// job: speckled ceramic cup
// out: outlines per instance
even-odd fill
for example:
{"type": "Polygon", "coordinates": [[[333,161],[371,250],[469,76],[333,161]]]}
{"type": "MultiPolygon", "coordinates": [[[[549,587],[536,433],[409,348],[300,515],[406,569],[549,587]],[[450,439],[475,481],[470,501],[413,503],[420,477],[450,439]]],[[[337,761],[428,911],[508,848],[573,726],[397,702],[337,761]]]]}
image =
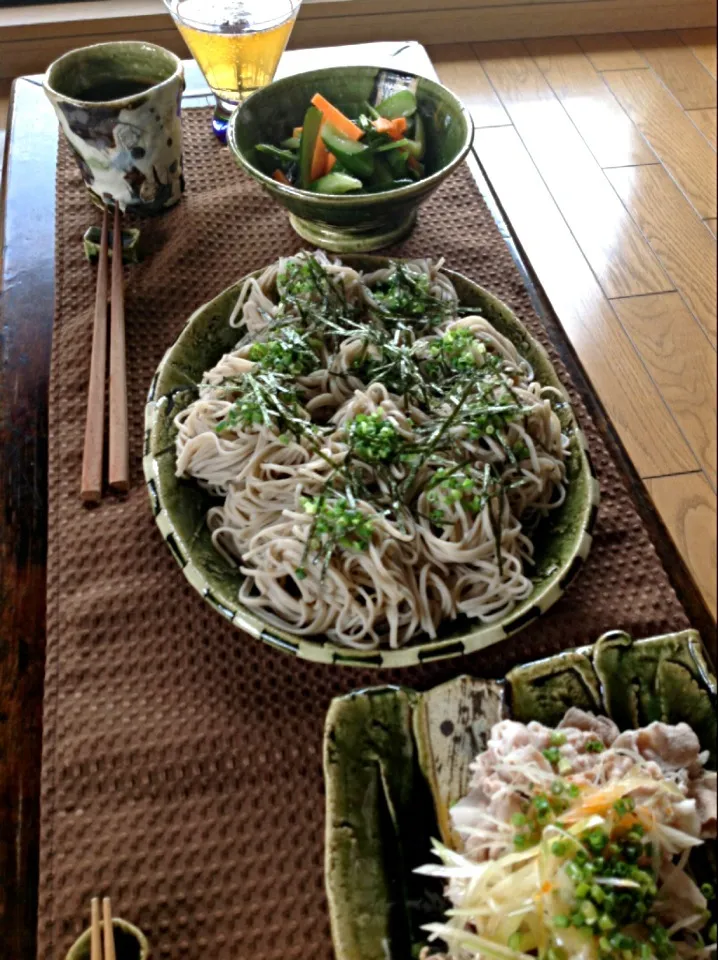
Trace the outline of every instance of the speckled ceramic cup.
{"type": "Polygon", "coordinates": [[[62,129],[76,157],[85,183],[95,201],[112,205],[117,201],[121,209],[143,214],[156,213],[178,202],[184,189],[180,111],[184,80],[183,64],[174,54],[156,45],[137,41],[121,41],[94,45],[69,52],[54,62],[45,74],[43,86],[56,112],[62,129]]]}

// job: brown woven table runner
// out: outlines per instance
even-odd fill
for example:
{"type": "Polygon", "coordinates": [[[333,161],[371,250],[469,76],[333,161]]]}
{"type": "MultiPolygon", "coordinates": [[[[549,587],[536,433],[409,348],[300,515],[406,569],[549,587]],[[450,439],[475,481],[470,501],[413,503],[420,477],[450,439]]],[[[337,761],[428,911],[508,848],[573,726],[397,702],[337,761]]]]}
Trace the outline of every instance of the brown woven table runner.
{"type": "MultiPolygon", "coordinates": [[[[183,578],[154,524],[141,472],[144,399],[156,365],[192,311],[239,277],[301,247],[282,210],[235,167],[228,152],[213,141],[206,110],[185,113],[187,194],[177,209],[141,225],[148,258],[127,270],[126,292],[132,491],[124,501],[107,499],[93,511],[81,507],[79,493],[95,270],[83,260],[81,236],[94,217],[70,153],[61,146],[58,173],[56,310],[51,381],[48,630],[44,720],[39,957],[60,960],[86,924],[90,896],[110,894],[117,913],[143,928],[161,960],[329,960],[331,948],[323,885],[323,786],[321,757],[323,719],[331,697],[359,686],[391,682],[424,688],[461,672],[498,676],[517,663],[590,641],[606,630],[621,626],[639,638],[689,624],[613,462],[574,390],[573,399],[599,473],[603,498],[594,549],[581,576],[547,616],[514,638],[470,657],[394,673],[317,666],[280,654],[238,632],[204,603],[183,578]]],[[[450,266],[483,284],[512,306],[537,338],[545,342],[568,388],[568,380],[532,308],[516,266],[467,170],[461,169],[425,204],[415,233],[394,252],[409,256],[445,256],[450,266]]]]}

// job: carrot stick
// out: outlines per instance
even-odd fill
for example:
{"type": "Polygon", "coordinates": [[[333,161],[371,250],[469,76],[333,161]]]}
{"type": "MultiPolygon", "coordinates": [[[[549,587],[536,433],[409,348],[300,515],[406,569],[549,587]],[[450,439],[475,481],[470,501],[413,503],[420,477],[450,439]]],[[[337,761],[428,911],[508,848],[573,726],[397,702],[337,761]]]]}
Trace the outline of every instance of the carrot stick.
{"type": "Polygon", "coordinates": [[[328,161],[327,156],[329,152],[321,136],[321,130],[316,141],[311,167],[311,172],[310,176],[312,183],[324,175],[326,170],[328,161]]]}
{"type": "Polygon", "coordinates": [[[371,122],[378,133],[387,135],[393,140],[398,140],[402,138],[407,128],[407,123],[406,119],[402,117],[391,120],[381,117],[371,122]]]}
{"type": "Polygon", "coordinates": [[[284,185],[291,186],[291,184],[289,180],[281,169],[277,168],[272,174],[272,178],[276,181],[284,185]]]}
{"type": "Polygon", "coordinates": [[[298,139],[300,138],[303,131],[303,126],[298,126],[300,127],[295,127],[293,130],[292,137],[298,139]]]}
{"type": "Polygon", "coordinates": [[[312,99],[312,104],[322,112],[326,122],[331,123],[336,129],[350,140],[357,141],[363,137],[363,131],[325,98],[321,94],[317,93],[312,99]]]}
{"type": "Polygon", "coordinates": [[[337,161],[336,156],[327,149],[327,156],[326,161],[325,174],[330,173],[334,167],[337,161]]]}
{"type": "Polygon", "coordinates": [[[398,117],[393,122],[394,131],[391,135],[393,139],[400,139],[406,132],[408,125],[405,117],[398,117]]]}
{"type": "Polygon", "coordinates": [[[377,132],[381,134],[388,134],[393,128],[393,121],[387,119],[382,117],[380,117],[372,121],[372,124],[377,132]]]}

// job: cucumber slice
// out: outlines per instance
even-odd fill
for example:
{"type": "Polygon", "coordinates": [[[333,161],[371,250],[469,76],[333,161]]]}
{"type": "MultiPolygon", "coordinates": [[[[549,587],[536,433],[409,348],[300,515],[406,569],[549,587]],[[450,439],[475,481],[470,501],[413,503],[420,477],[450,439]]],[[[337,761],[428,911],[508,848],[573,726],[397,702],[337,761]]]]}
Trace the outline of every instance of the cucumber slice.
{"type": "Polygon", "coordinates": [[[401,117],[407,118],[414,115],[417,110],[417,102],[413,91],[406,90],[400,90],[388,97],[377,105],[376,109],[382,117],[391,120],[401,117]]]}
{"type": "Polygon", "coordinates": [[[405,150],[388,152],[384,156],[394,179],[402,179],[409,176],[408,167],[409,156],[405,150]]]}
{"type": "Polygon", "coordinates": [[[348,174],[332,172],[320,178],[311,184],[311,191],[317,193],[321,193],[333,195],[340,195],[362,189],[363,185],[362,181],[348,174]]]}
{"type": "Polygon", "coordinates": [[[296,153],[291,152],[290,150],[282,149],[270,144],[261,143],[256,146],[258,152],[269,155],[284,162],[296,162],[296,153]]]}
{"type": "Polygon", "coordinates": [[[413,156],[408,164],[408,169],[411,175],[417,180],[423,179],[425,175],[425,167],[418,161],[413,156]]]}
{"type": "Polygon", "coordinates": [[[364,106],[368,114],[371,119],[379,119],[380,115],[376,109],[367,101],[365,101],[364,106]]]}
{"type": "Polygon", "coordinates": [[[410,154],[418,160],[423,160],[426,152],[426,134],[424,121],[420,114],[416,113],[414,120],[414,129],[413,138],[411,139],[408,147],[410,154]]]}
{"type": "Polygon", "coordinates": [[[398,140],[389,142],[375,148],[377,153],[387,153],[394,150],[408,147],[414,141],[405,138],[398,140]]]}
{"type": "Polygon", "coordinates": [[[350,140],[345,137],[330,124],[325,124],[321,132],[322,138],[328,150],[334,155],[344,168],[359,178],[367,178],[372,175],[375,163],[372,150],[364,144],[350,140]]]}
{"type": "Polygon", "coordinates": [[[299,156],[300,175],[299,188],[307,190],[311,188],[311,170],[313,157],[317,139],[320,134],[323,118],[322,113],[312,105],[308,109],[305,115],[300,143],[299,156]]]}
{"type": "Polygon", "coordinates": [[[395,177],[390,164],[389,158],[397,156],[396,152],[387,155],[375,157],[375,169],[367,185],[372,191],[392,188],[391,187],[395,177]]]}

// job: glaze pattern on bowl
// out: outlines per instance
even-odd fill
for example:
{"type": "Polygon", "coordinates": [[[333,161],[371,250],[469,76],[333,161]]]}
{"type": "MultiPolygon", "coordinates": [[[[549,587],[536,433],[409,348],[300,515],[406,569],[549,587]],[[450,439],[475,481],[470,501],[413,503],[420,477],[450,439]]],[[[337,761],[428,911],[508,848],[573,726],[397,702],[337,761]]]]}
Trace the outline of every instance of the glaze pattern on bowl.
{"type": "MultiPolygon", "coordinates": [[[[593,645],[513,669],[502,682],[461,676],[424,693],[396,687],[373,687],[333,700],[326,718],[324,744],[326,799],[325,875],[336,960],[372,960],[415,956],[423,939],[422,924],[440,919],[447,906],[440,885],[424,877],[423,887],[413,868],[429,861],[432,836],[455,844],[448,809],[467,792],[472,759],[485,748],[491,726],[505,717],[556,726],[570,705],[612,717],[620,729],[636,728],[654,721],[690,723],[710,756],[708,767],[716,768],[716,682],[707,665],[698,632],[691,630],[635,642],[621,630],[604,635],[593,645]]],[[[715,872],[715,844],[707,848],[708,872],[715,872]]]]}
{"type": "MultiPolygon", "coordinates": [[[[534,590],[500,621],[486,625],[464,618],[444,623],[436,640],[426,640],[394,650],[355,651],[335,644],[324,638],[300,637],[287,630],[267,626],[261,617],[239,604],[237,596],[242,579],[240,572],[214,549],[204,516],[214,501],[194,482],[175,477],[175,416],[196,397],[196,385],[206,371],[235,346],[239,334],[227,322],[243,283],[243,279],[197,310],[161,362],[151,386],[145,413],[144,470],[152,507],[158,527],[190,584],[221,614],[239,628],[278,649],[315,662],[353,666],[400,667],[466,654],[504,640],[544,614],[562,595],[581,569],[590,549],[598,509],[599,487],[583,435],[575,420],[567,397],[558,414],[571,443],[567,466],[569,482],[565,503],[540,525],[534,536],[536,564],[533,573],[534,590]]],[[[477,307],[529,360],[539,381],[564,392],[545,351],[531,337],[509,308],[482,288],[458,274],[448,271],[463,304],[477,307]]],[[[390,262],[384,257],[345,257],[343,262],[360,270],[372,271],[390,262]]]]}
{"type": "Polygon", "coordinates": [[[235,111],[228,126],[228,142],[235,161],[289,211],[293,227],[304,239],[335,252],[368,252],[396,242],[413,227],[418,207],[463,160],[469,151],[473,137],[473,123],[467,110],[450,91],[437,82],[405,72],[371,67],[340,67],[307,72],[278,81],[257,92],[235,111]],[[275,165],[255,149],[258,142],[281,143],[295,126],[301,126],[312,96],[318,91],[349,116],[358,116],[364,109],[364,102],[376,103],[400,89],[410,89],[417,96],[418,108],[427,130],[426,178],[411,185],[370,194],[334,196],[314,193],[278,183],[270,177],[275,165]]]}

